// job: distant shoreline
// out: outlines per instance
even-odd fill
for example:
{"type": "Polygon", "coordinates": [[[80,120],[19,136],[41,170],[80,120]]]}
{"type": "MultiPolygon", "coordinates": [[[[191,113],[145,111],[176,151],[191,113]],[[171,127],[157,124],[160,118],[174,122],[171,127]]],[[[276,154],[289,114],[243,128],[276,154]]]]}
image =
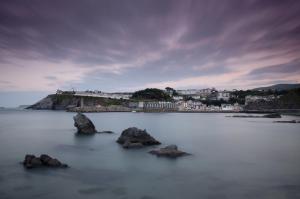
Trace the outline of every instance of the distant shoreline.
{"type": "Polygon", "coordinates": [[[95,113],[114,112],[126,112],[147,113],[242,113],[255,114],[274,113],[280,112],[281,113],[291,113],[300,114],[300,109],[275,109],[273,110],[252,110],[234,111],[198,111],[200,110],[194,111],[189,111],[185,110],[183,111],[173,110],[175,111],[169,110],[144,110],[118,111],[77,111],[65,110],[68,112],[76,112],[91,113],[95,113]]]}

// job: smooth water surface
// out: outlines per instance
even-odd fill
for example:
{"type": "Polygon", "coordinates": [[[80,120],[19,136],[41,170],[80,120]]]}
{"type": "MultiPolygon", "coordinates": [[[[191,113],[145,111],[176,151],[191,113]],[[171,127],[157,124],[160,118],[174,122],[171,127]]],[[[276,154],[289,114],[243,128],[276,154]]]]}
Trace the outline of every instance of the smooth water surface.
{"type": "MultiPolygon", "coordinates": [[[[209,113],[92,113],[86,115],[94,122],[97,130],[112,130],[116,134],[99,134],[92,136],[79,136],[75,134],[76,130],[73,124],[73,113],[54,111],[0,111],[0,199],[17,198],[28,199],[39,198],[43,199],[64,198],[95,198],[108,199],[112,198],[127,199],[198,199],[202,198],[215,199],[227,199],[260,198],[269,199],[300,198],[300,124],[288,124],[272,123],[279,119],[256,118],[236,118],[224,117],[231,114],[209,113]],[[146,152],[158,146],[134,150],[125,150],[115,142],[123,129],[134,126],[147,130],[153,137],[162,142],[162,146],[169,144],[177,144],[179,148],[194,155],[175,159],[159,158],[146,152]],[[46,153],[70,165],[70,169],[42,169],[26,170],[20,163],[26,154],[39,154],[46,153]]],[[[296,118],[289,116],[285,116],[280,120],[289,120],[296,118]]]]}

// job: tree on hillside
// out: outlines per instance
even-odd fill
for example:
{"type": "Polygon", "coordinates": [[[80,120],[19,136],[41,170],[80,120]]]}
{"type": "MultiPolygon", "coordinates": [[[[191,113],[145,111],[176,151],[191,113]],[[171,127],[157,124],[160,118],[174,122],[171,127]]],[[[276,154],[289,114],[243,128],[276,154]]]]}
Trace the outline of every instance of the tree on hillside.
{"type": "Polygon", "coordinates": [[[166,87],[165,90],[168,92],[166,93],[170,93],[168,94],[172,96],[177,96],[178,94],[175,89],[174,89],[170,87],[166,87]]]}
{"type": "Polygon", "coordinates": [[[141,90],[134,92],[131,98],[133,99],[144,100],[157,100],[166,101],[171,100],[171,96],[162,90],[154,88],[146,88],[148,89],[141,90]]]}

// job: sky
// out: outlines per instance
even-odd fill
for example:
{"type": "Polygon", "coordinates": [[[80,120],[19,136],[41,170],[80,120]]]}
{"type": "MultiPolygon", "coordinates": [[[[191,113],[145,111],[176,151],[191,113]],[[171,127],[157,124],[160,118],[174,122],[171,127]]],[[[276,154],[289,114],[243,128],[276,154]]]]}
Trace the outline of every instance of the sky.
{"type": "Polygon", "coordinates": [[[98,90],[110,92],[117,91],[133,91],[149,87],[164,88],[168,86],[177,89],[214,87],[218,89],[245,89],[281,83],[300,83],[300,0],[294,0],[147,0],[4,0],[0,0],[0,106],[12,106],[34,102],[48,93],[54,93],[57,89],[68,90],[98,90]]]}

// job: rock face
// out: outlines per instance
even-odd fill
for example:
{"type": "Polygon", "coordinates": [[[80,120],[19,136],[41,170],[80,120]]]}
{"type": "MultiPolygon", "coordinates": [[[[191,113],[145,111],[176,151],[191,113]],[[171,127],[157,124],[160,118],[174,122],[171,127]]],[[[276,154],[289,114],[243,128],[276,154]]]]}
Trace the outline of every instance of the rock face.
{"type": "Polygon", "coordinates": [[[175,158],[186,155],[190,155],[188,153],[178,150],[178,147],[175,145],[171,145],[167,146],[163,148],[158,149],[150,151],[149,153],[159,156],[163,156],[173,158],[175,158]]]}
{"type": "Polygon", "coordinates": [[[89,118],[84,115],[85,114],[79,113],[77,115],[73,117],[74,121],[74,126],[77,127],[78,133],[85,134],[93,134],[97,132],[94,125],[89,118]]]}
{"type": "Polygon", "coordinates": [[[150,145],[157,145],[161,143],[155,139],[144,130],[139,129],[135,127],[131,127],[129,128],[124,130],[119,138],[118,137],[117,143],[122,144],[124,148],[138,148],[150,145]]]}
{"type": "Polygon", "coordinates": [[[60,161],[45,154],[43,154],[39,157],[37,157],[33,155],[26,155],[24,160],[23,163],[24,166],[29,169],[31,168],[46,167],[63,168],[65,168],[69,166],[66,164],[61,163],[60,161]]]}
{"type": "Polygon", "coordinates": [[[31,109],[29,108],[40,110],[38,109],[45,110],[43,109],[49,110],[53,109],[54,103],[51,97],[49,96],[48,96],[44,98],[33,105],[32,105],[26,108],[28,108],[31,109]]]}

